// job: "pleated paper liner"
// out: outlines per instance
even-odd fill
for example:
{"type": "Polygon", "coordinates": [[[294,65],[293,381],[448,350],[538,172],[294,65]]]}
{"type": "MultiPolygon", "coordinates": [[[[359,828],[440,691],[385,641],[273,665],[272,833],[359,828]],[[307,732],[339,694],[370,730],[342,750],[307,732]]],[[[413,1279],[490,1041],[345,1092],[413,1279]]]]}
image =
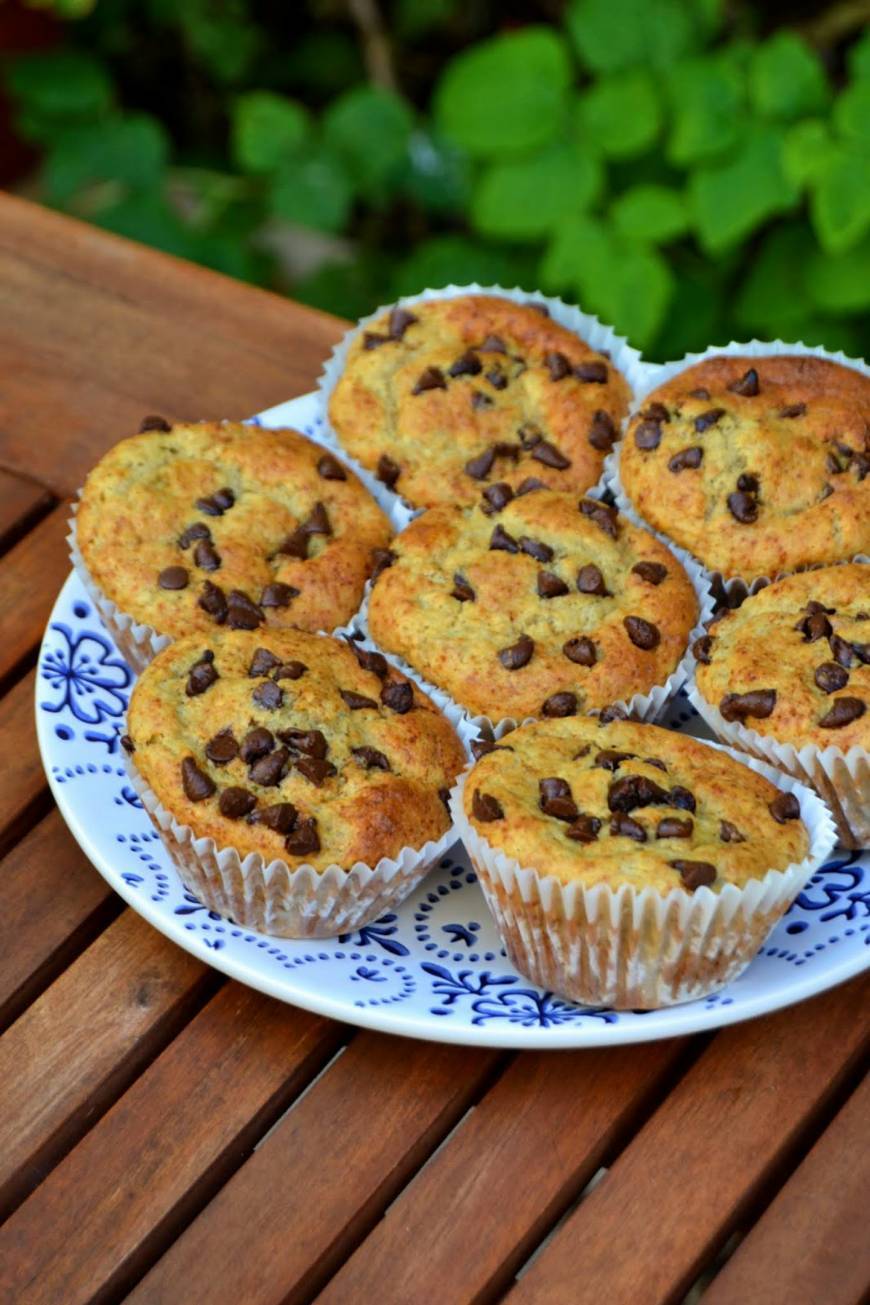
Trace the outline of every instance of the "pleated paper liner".
{"type": "Polygon", "coordinates": [[[691,893],[678,886],[666,893],[624,885],[615,890],[603,883],[587,889],[576,881],[566,884],[546,873],[546,866],[524,867],[480,836],[463,810],[463,791],[473,768],[466,769],[450,797],[456,830],[465,844],[510,959],[517,969],[539,986],[584,1005],[643,1010],[692,1001],[719,990],[737,978],[757,954],[767,935],[834,847],[837,835],[829,812],[815,792],[772,767],[727,747],[720,749],[798,799],[810,840],[809,856],[780,870],[771,868],[742,888],[727,883],[719,893],[704,886],[691,893]]]}

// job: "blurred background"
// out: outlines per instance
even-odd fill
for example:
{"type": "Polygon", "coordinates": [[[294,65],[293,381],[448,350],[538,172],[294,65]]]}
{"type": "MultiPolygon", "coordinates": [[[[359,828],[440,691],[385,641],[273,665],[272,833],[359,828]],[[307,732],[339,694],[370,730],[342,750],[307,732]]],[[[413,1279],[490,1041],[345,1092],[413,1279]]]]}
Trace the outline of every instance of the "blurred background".
{"type": "Polygon", "coordinates": [[[423,287],[475,280],[556,292],[613,324],[654,359],[758,334],[867,353],[870,315],[870,0],[755,4],[733,0],[142,0],[0,0],[0,184],[90,222],[351,318],[423,287]]]}

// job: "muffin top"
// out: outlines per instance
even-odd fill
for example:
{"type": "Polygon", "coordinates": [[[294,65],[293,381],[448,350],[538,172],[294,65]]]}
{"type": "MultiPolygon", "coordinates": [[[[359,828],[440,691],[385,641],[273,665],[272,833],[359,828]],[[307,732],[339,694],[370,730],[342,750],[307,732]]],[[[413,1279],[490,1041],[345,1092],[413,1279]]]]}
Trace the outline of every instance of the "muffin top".
{"type": "Polygon", "coordinates": [[[796,798],[722,752],[686,736],[653,726],[624,721],[602,725],[588,717],[531,723],[507,735],[478,761],[467,778],[463,794],[464,812],[475,830],[492,846],[503,850],[523,867],[589,888],[602,882],[615,889],[627,884],[639,891],[648,887],[665,894],[677,886],[692,891],[704,885],[718,892],[728,883],[741,887],[772,869],[783,870],[808,855],[809,841],[796,798]]]}
{"type": "Polygon", "coordinates": [[[620,454],[620,473],[625,492],[644,519],[725,576],[768,577],[816,563],[846,560],[870,547],[870,379],[857,371],[814,356],[737,357],[718,355],[690,367],[651,393],[630,423],[620,454]]]}
{"type": "Polygon", "coordinates": [[[760,734],[799,748],[810,743],[822,749],[833,745],[846,752],[854,745],[870,749],[870,565],[850,564],[797,573],[763,589],[711,626],[709,634],[694,643],[698,691],[729,721],[741,723],[760,734]]]}
{"type": "Polygon", "coordinates": [[[199,837],[211,837],[218,847],[233,846],[243,859],[249,853],[323,869],[334,862],[348,869],[358,860],[374,867],[380,859],[440,837],[449,828],[446,793],[464,763],[464,752],[454,731],[427,696],[389,666],[381,655],[334,639],[293,630],[216,631],[206,637],[191,634],[166,647],[145,670],[134,688],[127,717],[136,768],[166,809],[199,837]]]}
{"type": "Polygon", "coordinates": [[[387,519],[357,478],[332,455],[295,432],[227,422],[170,425],[156,417],[153,428],[117,443],[87,477],[77,516],[77,543],[93,580],[122,611],[172,638],[194,631],[210,632],[223,623],[235,628],[298,626],[313,631],[332,628],[346,621],[359,606],[374,550],[386,546],[391,533],[387,519]]]}
{"type": "Polygon", "coordinates": [[[571,494],[540,490],[507,500],[502,509],[439,507],[422,514],[393,543],[394,564],[380,573],[370,597],[369,621],[373,637],[455,698],[468,711],[495,719],[533,715],[562,716],[606,707],[663,683],[679,663],[698,615],[698,602],[691,582],[679,562],[658,540],[597,500],[578,500],[571,494]]]}
{"type": "Polygon", "coordinates": [[[473,503],[488,483],[503,481],[515,488],[529,480],[555,488],[582,492],[598,481],[604,457],[615,441],[630,398],[627,384],[606,355],[594,350],[575,334],[550,320],[545,306],[521,305],[496,296],[470,295],[395,308],[357,334],[349,350],[346,366],[329,402],[329,418],[346,450],[413,505],[473,503]]]}

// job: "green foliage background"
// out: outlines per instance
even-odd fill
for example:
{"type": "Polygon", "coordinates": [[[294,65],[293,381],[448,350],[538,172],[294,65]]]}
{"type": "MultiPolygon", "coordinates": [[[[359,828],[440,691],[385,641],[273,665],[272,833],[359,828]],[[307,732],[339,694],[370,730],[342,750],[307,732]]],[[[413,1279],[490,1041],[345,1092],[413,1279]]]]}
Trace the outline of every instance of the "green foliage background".
{"type": "Polygon", "coordinates": [[[847,31],[819,50],[793,29],[759,30],[759,8],[710,0],[570,0],[566,3],[488,5],[477,0],[381,0],[382,32],[357,18],[362,6],[322,0],[290,5],[246,0],[53,0],[64,25],[60,48],[5,60],[3,71],[18,133],[39,149],[37,194],[43,201],[116,231],[353,318],[402,293],[452,281],[495,281],[558,293],[611,322],[651,357],[665,358],[735,337],[802,339],[859,355],[867,349],[870,296],[870,32],[847,31]],[[289,274],[275,251],[289,236],[307,229],[305,268],[289,274]]]}

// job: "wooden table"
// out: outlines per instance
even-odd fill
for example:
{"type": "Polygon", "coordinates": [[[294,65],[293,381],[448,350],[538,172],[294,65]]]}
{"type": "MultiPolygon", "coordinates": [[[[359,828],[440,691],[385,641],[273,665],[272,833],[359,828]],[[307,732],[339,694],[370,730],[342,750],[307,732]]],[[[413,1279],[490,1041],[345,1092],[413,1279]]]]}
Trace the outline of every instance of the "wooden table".
{"type": "Polygon", "coordinates": [[[181,418],[241,417],[311,388],[324,355],[342,328],[338,321],[7,197],[0,199],[0,804],[2,915],[0,977],[0,1300],[15,1305],[130,1300],[146,1305],[272,1305],[292,1301],[432,1305],[479,1301],[659,1305],[704,1293],[705,1305],[855,1305],[870,1281],[866,1220],[870,1191],[866,1143],[870,1086],[861,1080],[870,1026],[866,977],[792,1009],[706,1037],[602,1051],[514,1055],[405,1041],[341,1026],[265,998],[209,971],[123,906],[83,857],[51,804],[36,748],[32,709],[35,650],[56,592],[67,572],[64,502],[100,453],[152,410],[181,418]]]}

